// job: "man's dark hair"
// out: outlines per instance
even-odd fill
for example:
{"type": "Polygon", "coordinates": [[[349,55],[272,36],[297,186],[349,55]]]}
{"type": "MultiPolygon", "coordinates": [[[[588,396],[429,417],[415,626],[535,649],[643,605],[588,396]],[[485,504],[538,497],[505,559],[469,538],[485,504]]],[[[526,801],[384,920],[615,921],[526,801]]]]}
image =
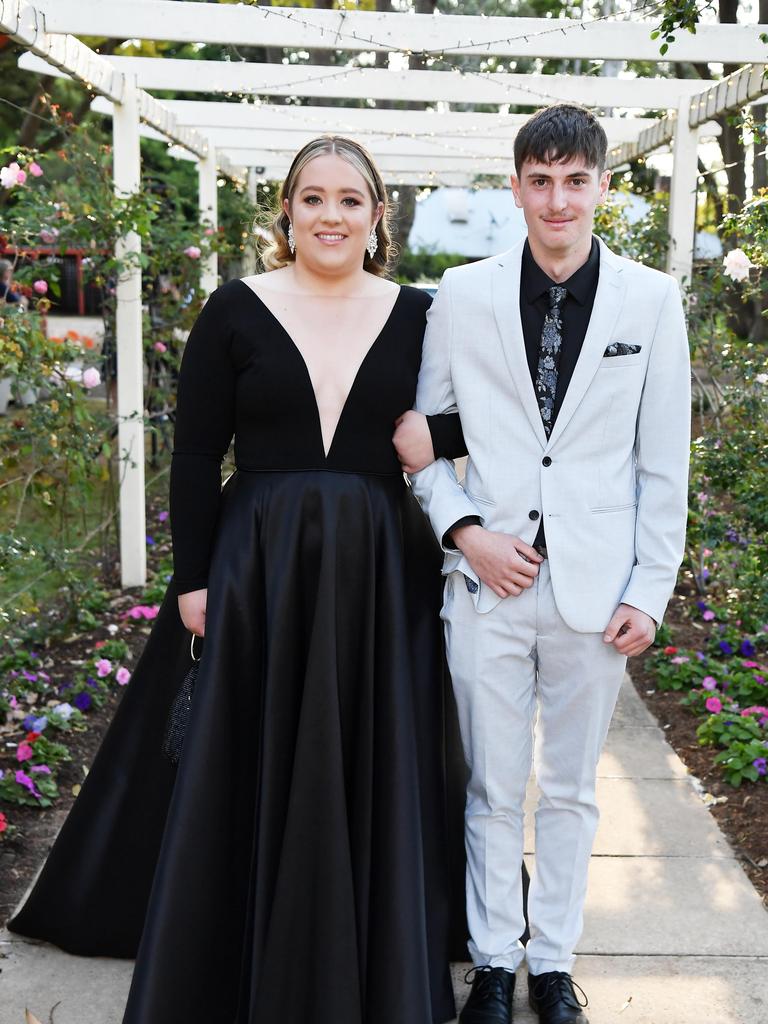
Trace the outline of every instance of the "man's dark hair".
{"type": "Polygon", "coordinates": [[[514,157],[516,172],[519,176],[526,161],[554,163],[582,157],[589,168],[596,167],[600,173],[605,169],[607,150],[607,136],[595,116],[587,109],[576,104],[558,103],[537,111],[522,125],[515,138],[514,145],[514,157]]]}

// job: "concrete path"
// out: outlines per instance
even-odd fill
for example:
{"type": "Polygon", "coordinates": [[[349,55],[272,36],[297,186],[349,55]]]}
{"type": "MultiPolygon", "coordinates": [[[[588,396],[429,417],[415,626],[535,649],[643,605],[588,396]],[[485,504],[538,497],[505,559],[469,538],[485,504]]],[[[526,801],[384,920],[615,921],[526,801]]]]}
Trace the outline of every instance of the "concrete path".
{"type": "MultiPolygon", "coordinates": [[[[575,977],[589,996],[589,1024],[764,1024],[768,1019],[768,914],[661,731],[627,679],[600,766],[598,793],[603,814],[591,866],[589,894],[575,977]]],[[[26,1006],[45,1024],[120,1024],[132,966],[124,961],[74,958],[42,944],[29,943],[0,931],[0,1024],[23,1024],[26,1006]]],[[[521,971],[515,1010],[516,1024],[536,1021],[525,1001],[525,976],[521,971]]],[[[454,965],[456,992],[461,1006],[468,990],[461,980],[469,965],[454,965]]],[[[525,844],[528,858],[534,849],[531,832],[525,844]]],[[[531,811],[535,805],[534,784],[528,796],[531,811]]]]}

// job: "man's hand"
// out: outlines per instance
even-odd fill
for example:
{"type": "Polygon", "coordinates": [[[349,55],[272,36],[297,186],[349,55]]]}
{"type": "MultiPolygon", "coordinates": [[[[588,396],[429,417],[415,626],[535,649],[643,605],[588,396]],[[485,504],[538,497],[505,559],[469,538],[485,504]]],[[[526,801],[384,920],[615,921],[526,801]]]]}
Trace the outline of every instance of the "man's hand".
{"type": "Polygon", "coordinates": [[[431,436],[425,415],[409,409],[396,420],[396,428],[392,439],[404,472],[414,474],[434,462],[435,458],[431,436]]]}
{"type": "Polygon", "coordinates": [[[479,578],[500,597],[517,596],[532,585],[539,571],[539,564],[543,559],[534,548],[512,535],[489,531],[478,525],[461,526],[452,532],[453,540],[479,578]]]}
{"type": "Polygon", "coordinates": [[[603,639],[606,644],[612,643],[616,650],[624,656],[631,657],[641,654],[653,643],[656,631],[656,624],[650,616],[636,608],[626,604],[621,604],[617,609],[605,630],[603,639]]]}
{"type": "Polygon", "coordinates": [[[204,637],[207,599],[207,588],[179,595],[178,602],[180,616],[184,625],[189,631],[198,636],[204,637]]]}

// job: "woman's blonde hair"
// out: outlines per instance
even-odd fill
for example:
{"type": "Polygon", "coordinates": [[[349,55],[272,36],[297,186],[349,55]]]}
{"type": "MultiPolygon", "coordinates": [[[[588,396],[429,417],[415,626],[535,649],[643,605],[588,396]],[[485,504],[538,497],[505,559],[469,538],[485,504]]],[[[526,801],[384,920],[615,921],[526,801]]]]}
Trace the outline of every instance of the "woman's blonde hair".
{"type": "Polygon", "coordinates": [[[261,257],[265,270],[274,270],[291,264],[295,259],[288,245],[289,218],[284,209],[284,199],[291,203],[301,171],[314,159],[322,155],[335,154],[347,161],[362,175],[368,187],[374,207],[382,202],[383,211],[375,229],[378,242],[377,250],[372,258],[365,252],[363,269],[379,276],[385,276],[393,253],[393,245],[389,223],[391,207],[383,180],[372,158],[362,145],[344,136],[324,135],[309,142],[296,154],[278,195],[278,207],[269,225],[272,236],[263,249],[261,257]]]}

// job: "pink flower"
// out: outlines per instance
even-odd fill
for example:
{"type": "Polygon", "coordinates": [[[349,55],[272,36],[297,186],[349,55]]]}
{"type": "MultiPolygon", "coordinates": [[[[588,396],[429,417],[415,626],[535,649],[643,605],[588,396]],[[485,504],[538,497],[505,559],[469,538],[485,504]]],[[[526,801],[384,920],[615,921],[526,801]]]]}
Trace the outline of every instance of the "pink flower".
{"type": "Polygon", "coordinates": [[[679,665],[684,664],[690,661],[689,657],[683,656],[676,656],[671,659],[671,663],[679,665]]]}
{"type": "Polygon", "coordinates": [[[153,620],[157,615],[160,607],[156,605],[152,606],[137,605],[130,609],[126,614],[126,616],[134,619],[140,619],[153,620]]]}
{"type": "Polygon", "coordinates": [[[46,765],[36,765],[31,767],[30,771],[33,773],[51,774],[51,769],[46,765]]]}
{"type": "Polygon", "coordinates": [[[703,612],[702,617],[704,621],[711,621],[715,619],[715,612],[711,610],[707,610],[703,612]]]}
{"type": "Polygon", "coordinates": [[[723,706],[721,700],[717,697],[712,696],[705,701],[705,706],[708,711],[714,714],[719,713],[722,709],[723,706]]]}
{"type": "Polygon", "coordinates": [[[116,680],[118,684],[122,686],[127,684],[130,680],[131,674],[127,668],[121,666],[116,673],[116,680]]]}
{"type": "Polygon", "coordinates": [[[57,239],[59,235],[59,231],[54,228],[42,228],[39,234],[42,241],[46,244],[53,244],[57,239]]]}
{"type": "Polygon", "coordinates": [[[22,170],[17,162],[12,162],[6,167],[0,168],[0,184],[3,188],[10,189],[16,185],[20,185],[24,183],[26,179],[26,173],[22,170]]]}
{"type": "Polygon", "coordinates": [[[199,259],[201,255],[201,249],[196,246],[188,246],[183,252],[191,259],[199,259]]]}
{"type": "Polygon", "coordinates": [[[32,287],[37,294],[43,295],[47,294],[49,288],[48,283],[44,280],[41,279],[34,282],[32,287]]]}
{"type": "Polygon", "coordinates": [[[209,237],[215,234],[215,230],[211,227],[209,227],[205,229],[204,234],[209,237]]]}
{"type": "Polygon", "coordinates": [[[34,177],[39,177],[43,176],[43,170],[37,162],[32,162],[28,167],[29,173],[34,177]]]}
{"type": "Polygon", "coordinates": [[[25,740],[19,743],[16,754],[17,761],[22,762],[28,760],[32,757],[34,752],[31,744],[25,740]]]}
{"type": "Polygon", "coordinates": [[[103,658],[96,661],[96,667],[97,675],[101,678],[103,678],[110,674],[112,670],[112,663],[107,659],[103,658]]]}
{"type": "Polygon", "coordinates": [[[154,350],[160,353],[164,353],[167,351],[167,347],[162,341],[156,341],[153,346],[154,350]]]}
{"type": "Polygon", "coordinates": [[[89,367],[82,374],[81,382],[86,389],[91,389],[98,386],[101,382],[100,372],[94,367],[89,367]]]}
{"type": "Polygon", "coordinates": [[[744,660],[742,663],[742,667],[747,668],[758,668],[761,666],[757,662],[750,660],[744,660]]]}
{"type": "Polygon", "coordinates": [[[157,517],[158,521],[162,523],[167,521],[169,517],[168,511],[164,510],[159,513],[157,517]]]}
{"type": "Polygon", "coordinates": [[[711,691],[716,689],[717,685],[717,681],[714,677],[710,676],[706,676],[702,681],[702,687],[707,690],[711,691]]]}

